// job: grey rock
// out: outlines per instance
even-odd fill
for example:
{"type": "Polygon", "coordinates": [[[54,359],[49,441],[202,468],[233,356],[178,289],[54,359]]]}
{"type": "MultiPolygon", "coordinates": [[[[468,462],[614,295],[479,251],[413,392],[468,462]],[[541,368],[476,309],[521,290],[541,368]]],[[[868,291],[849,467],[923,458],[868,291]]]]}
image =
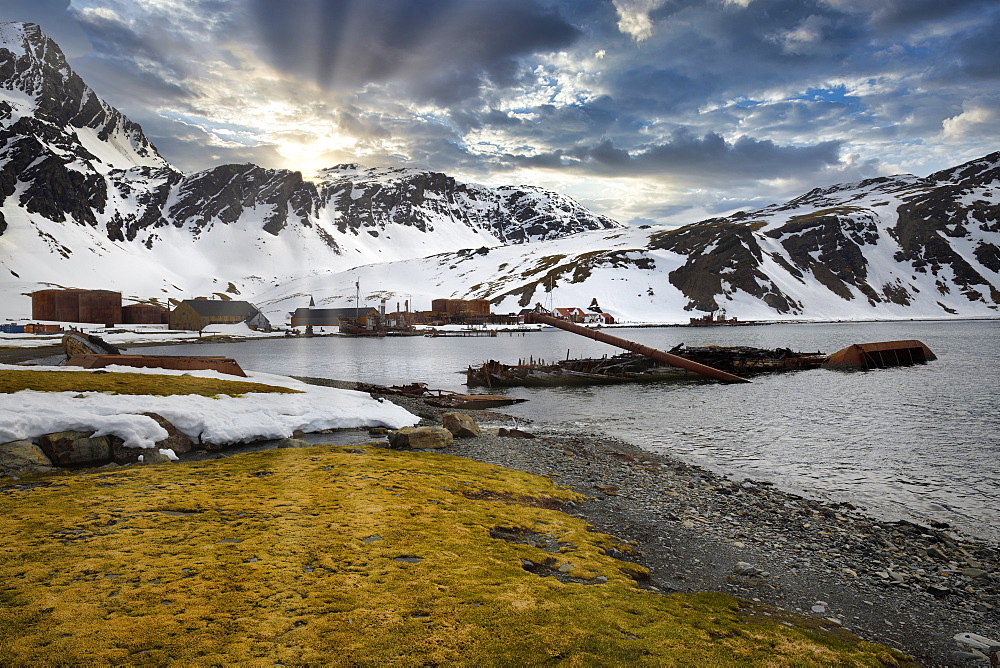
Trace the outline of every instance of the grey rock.
{"type": "Polygon", "coordinates": [[[35,472],[50,472],[53,468],[52,463],[40,448],[29,441],[19,440],[0,444],[0,476],[7,476],[18,477],[26,473],[35,472]]]}
{"type": "Polygon", "coordinates": [[[158,449],[144,449],[139,451],[142,457],[142,464],[157,464],[168,463],[172,460],[166,455],[160,453],[158,449]]]}
{"type": "Polygon", "coordinates": [[[392,433],[389,438],[390,447],[394,449],[441,449],[453,445],[454,437],[450,431],[442,427],[432,426],[425,427],[405,427],[392,433]]]}
{"type": "Polygon", "coordinates": [[[141,414],[155,420],[168,434],[167,438],[156,443],[156,447],[160,449],[172,449],[177,455],[187,453],[193,451],[193,444],[191,439],[186,435],[178,430],[174,425],[157,413],[148,412],[141,414]]]}
{"type": "Polygon", "coordinates": [[[96,465],[107,463],[112,459],[110,442],[108,437],[91,438],[91,433],[76,431],[67,431],[43,435],[39,438],[38,445],[55,466],[96,465]]]}
{"type": "Polygon", "coordinates": [[[443,427],[447,429],[456,437],[462,438],[475,437],[479,437],[481,433],[480,427],[472,417],[464,413],[458,412],[447,412],[442,415],[442,421],[443,427]]]}
{"type": "Polygon", "coordinates": [[[973,568],[965,568],[960,571],[963,576],[975,579],[988,577],[988,572],[980,568],[973,568]]]}

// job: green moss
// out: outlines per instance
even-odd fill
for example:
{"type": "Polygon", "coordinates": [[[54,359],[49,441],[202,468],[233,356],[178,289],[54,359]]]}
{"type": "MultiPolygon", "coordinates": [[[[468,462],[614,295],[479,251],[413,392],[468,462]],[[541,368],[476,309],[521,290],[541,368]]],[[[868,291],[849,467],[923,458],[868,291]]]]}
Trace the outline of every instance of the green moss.
{"type": "Polygon", "coordinates": [[[90,373],[82,371],[40,371],[27,370],[0,370],[0,393],[11,393],[23,390],[46,392],[74,391],[161,396],[184,394],[192,394],[211,397],[221,395],[238,396],[248,393],[299,393],[299,390],[251,382],[222,380],[189,376],[131,373],[90,373]]]}
{"type": "Polygon", "coordinates": [[[898,652],[807,626],[798,618],[768,618],[742,601],[720,594],[666,596],[637,588],[633,579],[645,569],[604,554],[618,542],[555,508],[580,496],[543,478],[446,455],[396,452],[373,448],[318,446],[306,449],[274,450],[213,461],[93,472],[52,478],[49,486],[0,488],[0,653],[11,664],[195,663],[199,664],[534,665],[885,665],[903,660],[898,652]],[[511,535],[540,537],[534,545],[490,536],[500,526],[511,535]],[[594,584],[560,580],[554,573],[565,563],[569,573],[594,584]],[[555,570],[525,571],[525,559],[541,565],[549,559],[555,570]],[[550,541],[567,549],[546,551],[550,541]]]}

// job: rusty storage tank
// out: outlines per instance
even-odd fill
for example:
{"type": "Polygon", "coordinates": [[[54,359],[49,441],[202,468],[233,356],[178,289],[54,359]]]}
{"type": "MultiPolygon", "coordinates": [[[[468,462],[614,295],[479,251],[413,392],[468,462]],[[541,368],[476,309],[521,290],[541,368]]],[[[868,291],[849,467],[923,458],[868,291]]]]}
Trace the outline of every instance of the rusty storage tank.
{"type": "Polygon", "coordinates": [[[469,313],[477,315],[490,315],[490,309],[491,305],[488,299],[473,299],[467,301],[466,310],[469,313]]]}
{"type": "Polygon", "coordinates": [[[146,304],[135,304],[122,307],[122,318],[121,322],[124,324],[162,324],[169,319],[169,311],[165,308],[159,306],[146,304]]]}
{"type": "Polygon", "coordinates": [[[32,294],[32,318],[39,320],[75,322],[79,322],[79,297],[83,290],[64,290],[50,289],[37,291],[32,294]]]}
{"type": "Polygon", "coordinates": [[[433,299],[431,305],[431,311],[439,313],[446,313],[448,308],[448,299],[433,299]]]}
{"type": "Polygon", "coordinates": [[[79,295],[79,323],[114,324],[122,322],[122,314],[121,293],[104,290],[94,290],[90,291],[82,291],[79,295]]]}

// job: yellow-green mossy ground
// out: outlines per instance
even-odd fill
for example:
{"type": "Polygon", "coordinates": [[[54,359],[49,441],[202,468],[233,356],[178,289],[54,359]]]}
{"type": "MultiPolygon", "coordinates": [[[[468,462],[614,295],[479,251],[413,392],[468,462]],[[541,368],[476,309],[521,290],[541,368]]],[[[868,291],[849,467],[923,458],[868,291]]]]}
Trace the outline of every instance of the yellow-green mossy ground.
{"type": "Polygon", "coordinates": [[[639,588],[644,568],[604,554],[612,547],[627,553],[628,547],[556,508],[577,495],[543,478],[448,455],[391,451],[373,447],[319,447],[274,450],[209,461],[92,471],[4,483],[0,496],[0,663],[19,665],[183,662],[200,664],[453,665],[893,665],[906,660],[901,654],[808,621],[720,594],[664,595],[639,588]]]}
{"type": "Polygon", "coordinates": [[[24,390],[47,392],[75,391],[160,396],[190,394],[211,397],[221,395],[238,396],[248,393],[299,393],[299,390],[245,381],[226,380],[183,375],[131,373],[100,373],[81,371],[0,370],[0,393],[12,393],[24,390]]]}

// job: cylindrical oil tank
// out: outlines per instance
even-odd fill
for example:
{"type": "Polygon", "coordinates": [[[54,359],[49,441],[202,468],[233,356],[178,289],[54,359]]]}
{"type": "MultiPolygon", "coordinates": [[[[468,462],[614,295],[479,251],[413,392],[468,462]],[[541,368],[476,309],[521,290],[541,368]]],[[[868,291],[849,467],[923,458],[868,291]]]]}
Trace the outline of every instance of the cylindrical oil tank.
{"type": "Polygon", "coordinates": [[[433,299],[432,302],[431,310],[435,312],[442,313],[446,313],[447,311],[448,299],[433,299]]]}
{"type": "Polygon", "coordinates": [[[474,299],[472,300],[468,300],[467,307],[468,312],[477,315],[490,315],[490,304],[489,300],[483,299],[474,299]]]}
{"type": "Polygon", "coordinates": [[[114,324],[122,322],[122,316],[121,293],[117,292],[101,290],[80,292],[79,299],[79,322],[87,323],[114,324]]]}
{"type": "Polygon", "coordinates": [[[78,290],[57,290],[51,289],[32,292],[32,318],[37,320],[79,322],[79,296],[82,291],[78,290]]]}
{"type": "Polygon", "coordinates": [[[122,307],[122,324],[162,324],[165,317],[169,318],[169,311],[162,307],[154,305],[144,304],[135,304],[122,307]]]}

